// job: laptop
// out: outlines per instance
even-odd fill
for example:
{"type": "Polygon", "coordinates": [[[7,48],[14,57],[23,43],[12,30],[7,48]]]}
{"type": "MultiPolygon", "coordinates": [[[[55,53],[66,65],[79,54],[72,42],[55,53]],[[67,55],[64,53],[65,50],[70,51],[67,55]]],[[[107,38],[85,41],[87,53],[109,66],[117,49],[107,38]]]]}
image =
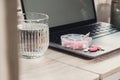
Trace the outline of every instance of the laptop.
{"type": "Polygon", "coordinates": [[[62,50],[70,52],[74,54],[76,54],[90,58],[94,58],[118,49],[120,48],[120,36],[119,28],[118,28],[115,26],[108,23],[101,22],[97,22],[96,13],[94,4],[94,0],[21,0],[22,8],[23,13],[32,12],[40,12],[48,14],[50,18],[49,20],[50,38],[50,45],[48,46],[61,50],[62,52],[62,50]],[[104,49],[103,51],[91,52],[88,51],[86,52],[82,50],[76,50],[68,48],[61,46],[61,38],[60,40],[61,35],[69,34],[73,33],[74,34],[88,34],[86,33],[90,32],[90,36],[93,38],[93,45],[97,45],[104,49]]]}

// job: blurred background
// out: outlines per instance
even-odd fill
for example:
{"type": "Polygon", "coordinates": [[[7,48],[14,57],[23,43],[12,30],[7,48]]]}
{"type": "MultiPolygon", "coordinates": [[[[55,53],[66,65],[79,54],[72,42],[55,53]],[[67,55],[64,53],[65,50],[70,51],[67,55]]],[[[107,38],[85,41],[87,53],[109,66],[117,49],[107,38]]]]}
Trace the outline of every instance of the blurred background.
{"type": "MultiPolygon", "coordinates": [[[[15,1],[17,0],[0,0],[1,1],[0,4],[0,11],[1,9],[0,18],[0,29],[1,27],[0,32],[0,38],[1,36],[0,41],[0,80],[18,80],[19,72],[18,73],[19,66],[17,52],[17,18],[16,13],[17,15],[17,9],[20,9],[21,7],[20,2],[19,0],[15,1]]],[[[110,22],[110,14],[111,10],[110,12],[111,6],[111,0],[94,0],[95,2],[95,6],[97,13],[97,17],[98,21],[109,22],[110,22]]]]}

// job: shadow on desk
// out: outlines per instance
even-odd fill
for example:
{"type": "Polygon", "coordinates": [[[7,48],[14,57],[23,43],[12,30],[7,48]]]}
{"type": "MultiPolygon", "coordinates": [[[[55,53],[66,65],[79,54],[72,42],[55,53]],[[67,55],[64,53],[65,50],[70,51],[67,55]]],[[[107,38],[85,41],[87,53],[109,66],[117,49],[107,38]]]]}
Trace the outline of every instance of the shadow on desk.
{"type": "Polygon", "coordinates": [[[92,60],[94,63],[97,62],[95,63],[100,62],[110,59],[115,58],[118,56],[120,56],[120,49],[118,49],[109,53],[98,57],[92,60]]]}
{"type": "Polygon", "coordinates": [[[94,58],[90,58],[76,54],[75,54],[71,52],[70,52],[60,49],[52,47],[49,47],[49,48],[54,50],[57,51],[61,52],[61,54],[66,54],[70,56],[76,57],[81,59],[90,61],[90,63],[96,63],[104,61],[109,59],[114,58],[118,56],[120,56],[120,49],[116,50],[111,52],[98,57],[94,58]]]}
{"type": "Polygon", "coordinates": [[[60,49],[52,47],[49,47],[49,48],[54,50],[57,51],[61,52],[61,54],[66,54],[70,56],[72,56],[83,59],[87,60],[91,60],[93,58],[90,58],[76,54],[71,52],[60,49]]]}

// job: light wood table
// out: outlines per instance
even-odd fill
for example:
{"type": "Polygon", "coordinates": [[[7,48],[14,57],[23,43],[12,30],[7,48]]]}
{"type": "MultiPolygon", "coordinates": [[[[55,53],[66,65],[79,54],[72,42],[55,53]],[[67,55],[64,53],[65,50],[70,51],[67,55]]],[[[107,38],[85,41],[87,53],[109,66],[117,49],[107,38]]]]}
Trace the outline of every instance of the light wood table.
{"type": "MultiPolygon", "coordinates": [[[[98,75],[94,73],[88,72],[90,71],[83,70],[80,68],[78,68],[74,66],[64,63],[62,61],[60,62],[56,60],[55,61],[55,56],[57,60],[58,57],[60,56],[57,56],[56,52],[49,50],[48,50],[46,55],[40,58],[34,59],[26,59],[20,58],[20,80],[99,80],[99,75],[98,75]],[[52,56],[53,54],[54,59],[50,58],[49,57],[52,56]],[[47,55],[48,53],[48,56],[47,55]]],[[[62,54],[61,55],[62,57],[62,54]]]]}
{"type": "MultiPolygon", "coordinates": [[[[112,52],[109,54],[102,56],[99,57],[94,59],[87,60],[83,58],[79,57],[71,56],[73,55],[68,55],[69,53],[67,54],[60,52],[49,49],[46,54],[46,58],[47,57],[50,59],[54,59],[56,61],[69,65],[74,67],[79,68],[83,70],[88,71],[92,73],[98,74],[101,80],[102,79],[103,79],[110,76],[115,73],[120,72],[120,50],[115,50],[117,51],[112,52]]],[[[119,78],[120,80],[120,76],[118,76],[119,78]]],[[[116,80],[118,80],[117,78],[116,80]]]]}
{"type": "Polygon", "coordinates": [[[109,75],[110,76],[118,72],[120,72],[120,50],[115,50],[117,51],[112,52],[109,54],[102,56],[99,57],[94,59],[85,59],[79,56],[75,56],[71,55],[61,52],[50,49],[48,49],[46,53],[43,57],[35,59],[26,59],[20,58],[20,80],[118,80],[120,78],[120,73],[114,76],[119,78],[113,79],[115,78],[109,79],[109,75]]]}

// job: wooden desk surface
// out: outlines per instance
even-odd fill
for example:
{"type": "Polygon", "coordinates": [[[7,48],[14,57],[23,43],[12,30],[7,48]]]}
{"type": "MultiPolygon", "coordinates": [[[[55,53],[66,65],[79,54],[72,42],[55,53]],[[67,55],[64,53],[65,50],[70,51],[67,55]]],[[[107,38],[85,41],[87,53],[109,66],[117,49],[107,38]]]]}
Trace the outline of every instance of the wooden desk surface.
{"type": "MultiPolygon", "coordinates": [[[[35,59],[24,59],[20,58],[20,80],[99,80],[98,77],[99,79],[99,75],[86,71],[83,70],[79,68],[77,68],[71,65],[69,65],[65,63],[60,62],[53,59],[48,58],[45,56],[43,56],[43,57],[35,59]]],[[[53,52],[55,53],[54,50],[53,52]]],[[[49,53],[49,50],[48,51],[49,53]]]]}
{"type": "Polygon", "coordinates": [[[48,49],[46,53],[43,57],[36,59],[20,59],[20,80],[53,80],[98,80],[99,78],[102,79],[111,75],[114,73],[119,72],[120,70],[120,50],[119,50],[112,52],[109,54],[102,56],[99,57],[94,59],[90,59],[90,60],[79,57],[77,57],[60,52],[50,49],[48,49]]]}
{"type": "Polygon", "coordinates": [[[111,75],[112,74],[117,72],[120,71],[120,50],[115,50],[117,51],[112,52],[109,54],[102,56],[99,57],[94,59],[88,60],[84,59],[80,57],[76,57],[71,55],[65,54],[61,52],[56,51],[49,49],[48,50],[46,54],[45,53],[46,57],[47,57],[51,59],[55,59],[53,60],[58,61],[65,64],[78,68],[80,68],[86,71],[91,71],[89,72],[95,73],[101,76],[99,77],[102,79],[106,77],[111,75]]]}

